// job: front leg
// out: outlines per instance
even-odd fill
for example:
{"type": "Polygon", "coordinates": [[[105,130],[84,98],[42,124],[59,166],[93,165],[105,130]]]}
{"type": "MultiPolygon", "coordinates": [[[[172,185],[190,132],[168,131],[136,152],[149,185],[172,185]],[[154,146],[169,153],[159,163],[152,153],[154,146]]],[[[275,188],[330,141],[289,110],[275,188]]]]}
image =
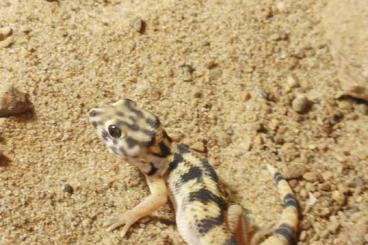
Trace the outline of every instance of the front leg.
{"type": "Polygon", "coordinates": [[[145,176],[151,193],[148,197],[147,197],[140,203],[132,209],[127,211],[121,215],[116,216],[109,220],[104,225],[108,227],[108,231],[114,230],[120,226],[124,225],[122,232],[122,237],[124,237],[130,226],[140,219],[152,213],[162,206],[167,202],[168,192],[166,184],[162,177],[153,177],[145,176]]]}

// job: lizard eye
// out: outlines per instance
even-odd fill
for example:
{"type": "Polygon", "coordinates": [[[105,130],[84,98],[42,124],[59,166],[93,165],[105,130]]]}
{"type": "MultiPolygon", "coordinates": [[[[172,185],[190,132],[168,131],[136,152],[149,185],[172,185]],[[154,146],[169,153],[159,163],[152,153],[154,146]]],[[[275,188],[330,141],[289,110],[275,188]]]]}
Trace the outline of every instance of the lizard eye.
{"type": "Polygon", "coordinates": [[[109,126],[108,127],[108,131],[110,135],[114,138],[119,138],[121,135],[121,130],[115,125],[111,125],[109,126]]]}

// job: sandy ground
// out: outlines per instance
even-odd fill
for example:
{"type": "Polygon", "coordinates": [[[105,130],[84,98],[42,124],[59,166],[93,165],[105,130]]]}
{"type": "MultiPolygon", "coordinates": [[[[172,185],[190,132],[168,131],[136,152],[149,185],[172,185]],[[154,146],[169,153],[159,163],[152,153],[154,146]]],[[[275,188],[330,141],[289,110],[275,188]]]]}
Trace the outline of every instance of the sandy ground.
{"type": "Polygon", "coordinates": [[[138,171],[110,154],[87,121],[86,113],[89,108],[123,98],[130,98],[158,115],[169,133],[178,141],[186,143],[199,150],[213,163],[222,179],[234,193],[233,198],[244,206],[253,220],[260,225],[276,220],[281,209],[279,197],[265,168],[266,163],[274,164],[287,175],[301,205],[302,219],[299,236],[300,244],[367,244],[368,170],[368,106],[364,103],[346,98],[338,99],[340,87],[320,22],[320,14],[326,1],[303,0],[217,1],[158,1],[89,0],[81,1],[66,0],[54,1],[38,0],[28,1],[0,0],[0,26],[10,27],[13,34],[0,42],[1,80],[10,81],[23,91],[29,93],[36,113],[0,119],[0,148],[8,159],[0,164],[0,244],[184,244],[176,229],[172,209],[168,204],[152,216],[133,226],[125,240],[119,236],[119,230],[109,233],[102,226],[104,219],[115,213],[122,212],[138,204],[148,193],[147,186],[138,171]],[[63,191],[68,183],[74,189],[73,195],[63,191]],[[305,108],[305,101],[311,105],[311,109],[305,108]]]}

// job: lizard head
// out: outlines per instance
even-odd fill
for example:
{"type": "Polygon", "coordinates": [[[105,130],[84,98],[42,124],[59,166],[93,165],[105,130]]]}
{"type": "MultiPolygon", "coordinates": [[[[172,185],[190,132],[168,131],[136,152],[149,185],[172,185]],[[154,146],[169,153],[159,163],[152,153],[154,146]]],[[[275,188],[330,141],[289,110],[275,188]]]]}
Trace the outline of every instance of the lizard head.
{"type": "Polygon", "coordinates": [[[136,103],[128,99],[123,99],[111,104],[101,107],[94,108],[89,111],[89,119],[91,123],[100,137],[105,143],[109,150],[119,156],[126,159],[134,159],[138,158],[143,159],[148,159],[145,161],[152,161],[152,158],[164,158],[170,154],[170,150],[171,140],[161,126],[159,119],[151,113],[137,107],[136,103]]]}

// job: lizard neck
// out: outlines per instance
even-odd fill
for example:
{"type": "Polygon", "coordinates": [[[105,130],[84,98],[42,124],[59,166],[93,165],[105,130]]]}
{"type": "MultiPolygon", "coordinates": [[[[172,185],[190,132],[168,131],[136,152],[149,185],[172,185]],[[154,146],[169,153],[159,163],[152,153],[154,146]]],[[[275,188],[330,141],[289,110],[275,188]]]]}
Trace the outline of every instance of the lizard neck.
{"type": "Polygon", "coordinates": [[[167,134],[163,129],[160,133],[156,135],[155,140],[155,144],[148,149],[145,155],[138,159],[132,159],[131,163],[137,166],[142,172],[148,176],[163,176],[165,173],[172,158],[173,152],[175,149],[175,145],[167,134]]]}

